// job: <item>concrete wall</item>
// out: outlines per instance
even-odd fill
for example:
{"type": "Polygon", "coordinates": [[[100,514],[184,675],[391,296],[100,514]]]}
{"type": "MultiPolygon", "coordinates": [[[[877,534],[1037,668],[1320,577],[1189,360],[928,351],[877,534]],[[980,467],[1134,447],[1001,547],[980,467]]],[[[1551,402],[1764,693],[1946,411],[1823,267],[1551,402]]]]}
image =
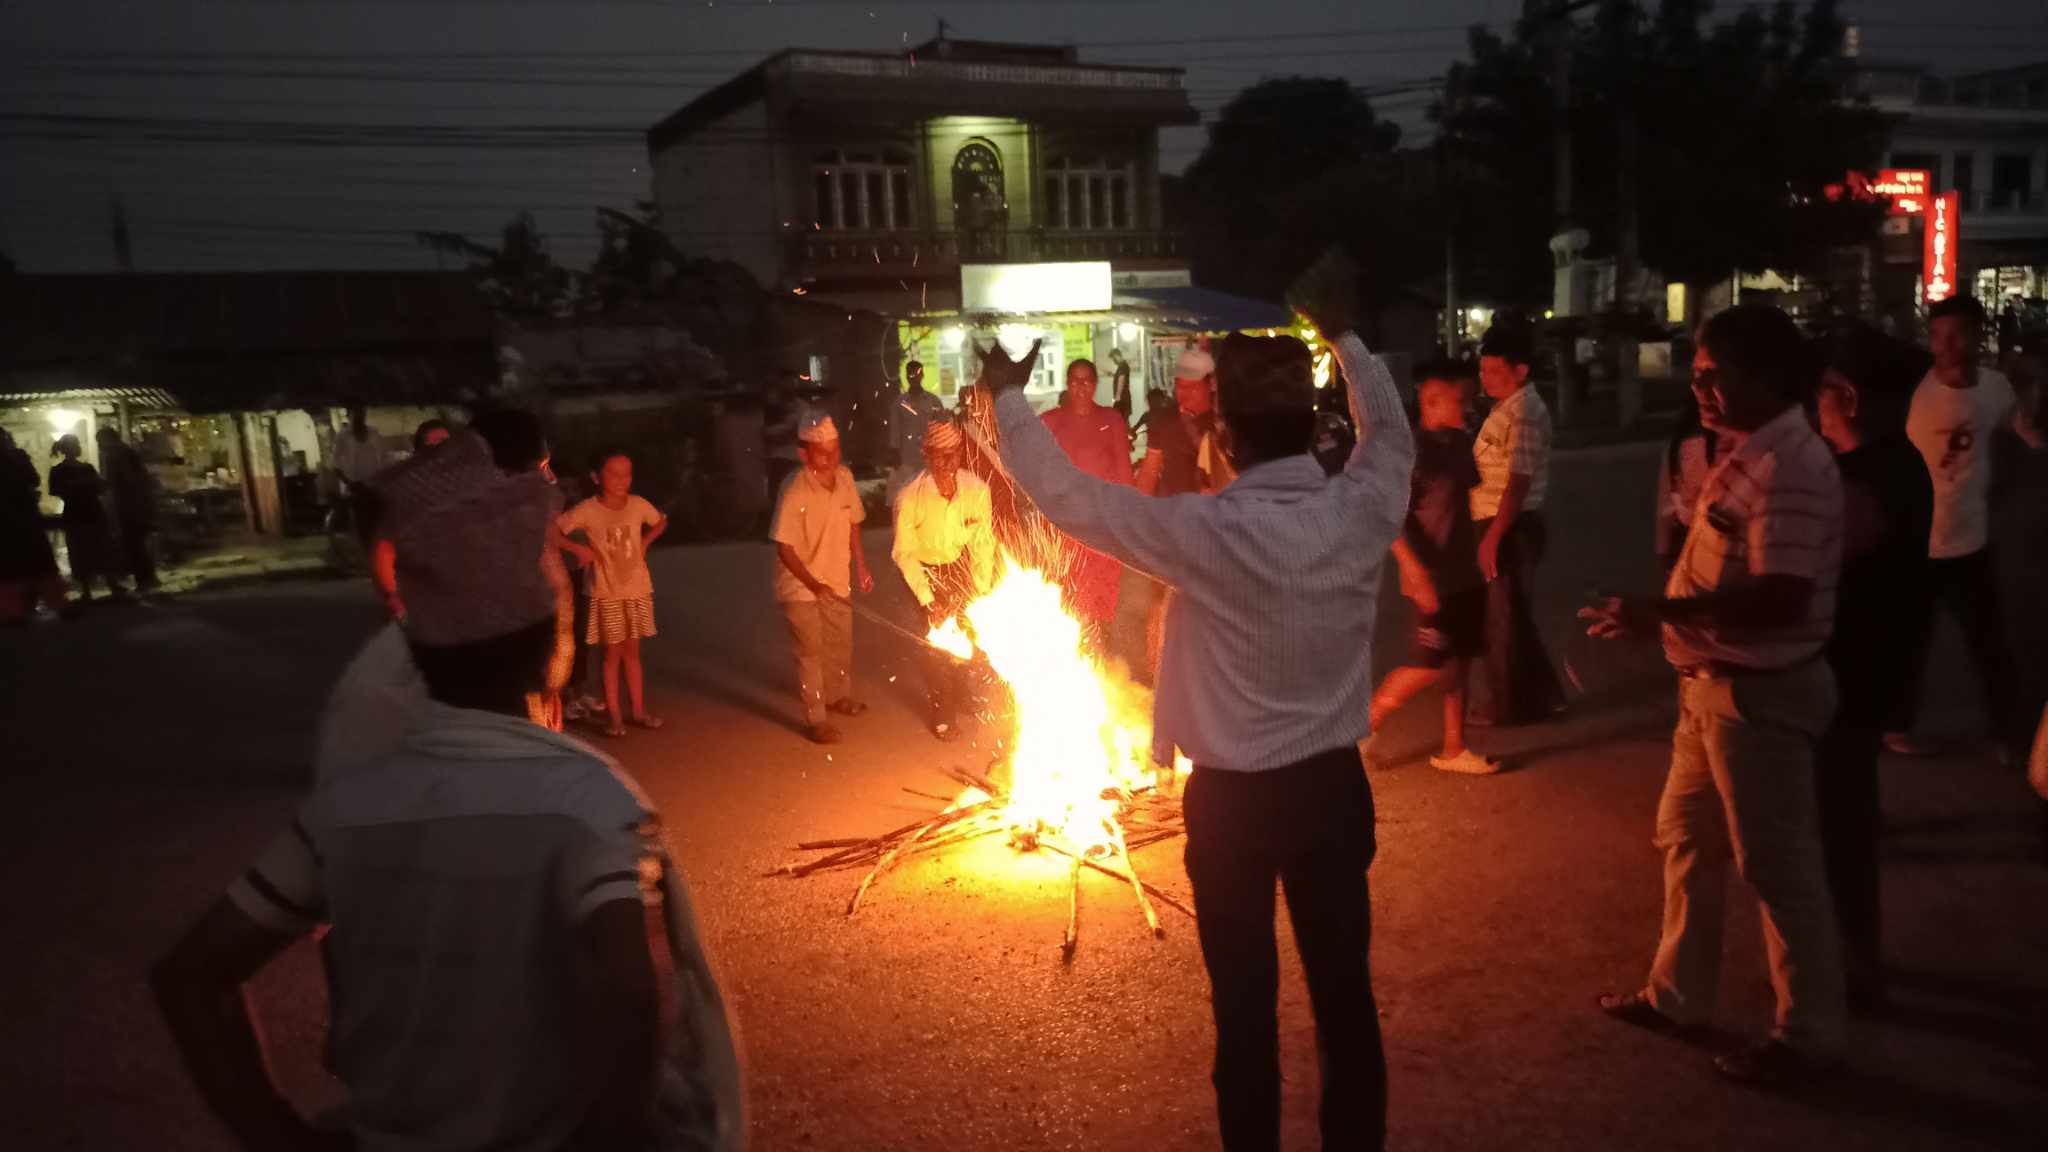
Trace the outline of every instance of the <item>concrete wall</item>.
{"type": "Polygon", "coordinates": [[[652,159],[655,198],[666,234],[684,253],[737,262],[765,285],[775,286],[781,274],[780,226],[784,220],[793,220],[790,180],[771,135],[767,104],[756,101],[661,149],[652,159]]]}

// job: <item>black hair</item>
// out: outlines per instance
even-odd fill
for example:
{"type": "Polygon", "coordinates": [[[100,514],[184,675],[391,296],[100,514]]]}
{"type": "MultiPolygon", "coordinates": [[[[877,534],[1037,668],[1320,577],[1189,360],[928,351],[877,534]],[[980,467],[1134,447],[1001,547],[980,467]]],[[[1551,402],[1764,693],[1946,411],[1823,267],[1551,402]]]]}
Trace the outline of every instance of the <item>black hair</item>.
{"type": "Polygon", "coordinates": [[[589,467],[587,471],[593,474],[601,472],[605,464],[612,458],[623,457],[631,461],[632,457],[622,444],[608,444],[602,446],[588,457],[589,467]]]}
{"type": "Polygon", "coordinates": [[[1517,365],[1530,365],[1533,360],[1533,337],[1527,325],[1515,320],[1497,320],[1488,330],[1480,343],[1480,355],[1500,358],[1517,365]]]}
{"type": "Polygon", "coordinates": [[[1949,317],[1962,317],[1981,329],[1986,321],[1985,311],[1981,303],[1973,296],[1958,294],[1944,298],[1930,306],[1927,313],[1929,322],[1949,317]]]}
{"type": "Polygon", "coordinates": [[[548,668],[555,654],[557,620],[552,614],[517,630],[474,642],[450,645],[428,645],[413,641],[409,648],[432,698],[450,706],[525,716],[525,695],[545,691],[548,668]]]}
{"type": "Polygon", "coordinates": [[[1419,364],[1412,371],[1412,379],[1418,383],[1434,379],[1461,382],[1474,379],[1476,375],[1476,367],[1470,362],[1462,359],[1446,358],[1437,358],[1419,364]]]}
{"type": "Polygon", "coordinates": [[[509,473],[522,473],[537,468],[547,455],[545,438],[539,419],[532,413],[521,409],[493,407],[479,410],[473,416],[470,427],[489,444],[494,461],[500,469],[509,473]]]}
{"type": "Polygon", "coordinates": [[[433,432],[438,431],[446,433],[451,431],[450,427],[446,421],[439,418],[431,418],[421,423],[416,429],[413,438],[414,451],[424,451],[427,447],[427,437],[433,432]]]}
{"type": "Polygon", "coordinates": [[[1069,362],[1066,369],[1069,373],[1076,367],[1082,365],[1086,365],[1090,371],[1099,374],[1097,367],[1093,360],[1085,357],[1081,357],[1069,362]]]}
{"type": "Polygon", "coordinates": [[[1228,432],[1228,455],[1233,465],[1241,472],[1262,463],[1310,452],[1315,435],[1316,415],[1313,411],[1285,412],[1257,412],[1233,416],[1226,413],[1224,419],[1228,432]]]}
{"type": "Polygon", "coordinates": [[[1714,316],[1701,329],[1700,341],[1708,350],[1720,372],[1743,383],[1758,383],[1780,400],[1804,405],[1812,397],[1820,368],[1793,320],[1784,311],[1769,305],[1746,304],[1733,307],[1714,316]]]}

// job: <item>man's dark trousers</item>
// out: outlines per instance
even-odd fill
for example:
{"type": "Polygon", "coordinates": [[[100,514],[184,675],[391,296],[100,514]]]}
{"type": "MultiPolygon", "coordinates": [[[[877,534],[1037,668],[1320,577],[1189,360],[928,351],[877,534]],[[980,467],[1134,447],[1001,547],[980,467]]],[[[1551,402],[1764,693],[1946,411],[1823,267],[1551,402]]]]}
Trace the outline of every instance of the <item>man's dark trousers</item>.
{"type": "Polygon", "coordinates": [[[1320,1116],[1324,1149],[1380,1150],[1385,1134],[1386,1070],[1369,969],[1370,910],[1367,871],[1375,851],[1372,800],[1356,747],[1322,753],[1279,769],[1248,773],[1196,765],[1183,799],[1188,838],[1186,855],[1203,955],[1210,977],[1217,1041],[1214,1075],[1222,1140],[1227,1152],[1277,1152],[1280,1136],[1275,879],[1282,883],[1311,999],[1322,1069],[1320,1116]]]}

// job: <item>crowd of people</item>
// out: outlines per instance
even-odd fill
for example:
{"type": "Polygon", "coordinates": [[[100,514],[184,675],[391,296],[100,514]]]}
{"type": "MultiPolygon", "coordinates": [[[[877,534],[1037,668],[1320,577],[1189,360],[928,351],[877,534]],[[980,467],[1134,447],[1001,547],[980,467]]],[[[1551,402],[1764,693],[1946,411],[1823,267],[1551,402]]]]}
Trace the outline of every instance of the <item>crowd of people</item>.
{"type": "MultiPolygon", "coordinates": [[[[638,644],[656,633],[647,553],[666,521],[632,490],[632,460],[602,452],[584,478],[554,471],[533,417],[492,411],[368,481],[398,617],[344,673],[319,743],[318,785],[289,826],[155,969],[157,997],[206,1100],[248,1147],[737,1147],[746,1131],[737,1049],[716,976],[651,806],[616,763],[559,731],[574,707],[602,713],[609,735],[661,723],[647,708],[638,644]],[[352,1092],[345,1132],[315,1130],[275,1088],[240,985],[291,942],[323,924],[333,997],[332,1064],[352,1092]],[[603,652],[603,701],[584,698],[583,650],[603,652]]],[[[916,370],[897,422],[893,560],[930,628],[947,623],[994,582],[1003,548],[1060,553],[1069,602],[1099,645],[1126,567],[1157,583],[1154,758],[1188,757],[1186,862],[1216,1028],[1214,1080],[1222,1142],[1231,1151],[1277,1149],[1281,1124],[1275,885],[1287,901],[1316,1024],[1324,1147],[1380,1148],[1386,1136],[1386,1065],[1369,969],[1373,730],[1427,687],[1444,691],[1443,771],[1485,775],[1501,765],[1466,745],[1466,679],[1478,671],[1484,723],[1540,722],[1564,703],[1529,602],[1545,542],[1551,435],[1527,330],[1504,323],[1488,334],[1474,368],[1437,364],[1420,372],[1416,428],[1386,367],[1359,339],[1351,270],[1328,258],[1306,272],[1291,299],[1329,341],[1345,381],[1356,437],[1334,469],[1309,451],[1320,429],[1311,352],[1296,338],[1235,335],[1180,358],[1173,394],[1148,396],[1144,455],[1135,462],[1127,410],[1098,402],[1096,366],[1076,360],[1059,407],[1038,414],[1022,394],[1038,354],[991,348],[957,414],[923,401],[916,370]],[[1375,686],[1372,663],[1381,578],[1390,556],[1419,617],[1404,666],[1375,686]],[[1471,432],[1473,382],[1492,408],[1471,432]]],[[[2048,492],[2048,402],[2037,366],[2022,365],[2018,390],[1975,359],[1983,317],[1956,303],[1936,309],[1933,368],[1873,330],[1848,329],[1814,345],[1777,309],[1741,305],[1703,324],[1692,369],[1697,419],[1672,447],[1657,498],[1667,579],[1661,595],[1605,597],[1580,612],[1593,636],[1657,638],[1677,675],[1678,717],[1655,829],[1666,889],[1660,940],[1643,984],[1598,1000],[1616,1019],[1668,1032],[1700,1028],[1714,1011],[1730,865],[1762,904],[1777,1012],[1767,1041],[1715,1061],[1730,1079],[1785,1088],[1813,1080],[1843,1059],[1848,1012],[1882,1003],[1876,766],[1887,732],[1903,732],[1929,604],[1951,587],[1958,610],[1988,615],[2001,578],[1992,548],[2041,563],[2048,492]]],[[[865,512],[829,416],[800,419],[798,459],[773,514],[774,592],[791,637],[802,729],[828,745],[866,708],[854,692],[852,598],[875,587],[860,538],[865,512]]],[[[2042,644],[2016,659],[2008,629],[1965,619],[2000,746],[2015,749],[2021,712],[2043,713],[2042,644]]],[[[975,687],[962,662],[934,651],[926,674],[932,735],[952,739],[975,687]]]]}
{"type": "Polygon", "coordinates": [[[0,548],[0,623],[23,623],[41,607],[71,618],[92,602],[96,586],[117,601],[151,594],[160,588],[150,537],[156,521],[156,487],[144,461],[113,426],[102,426],[94,437],[103,472],[84,459],[84,446],[75,433],[63,435],[53,445],[47,484],[50,496],[61,501],[60,523],[71,579],[67,585],[50,542],[39,500],[44,483],[32,460],[3,429],[0,434],[0,548]]]}

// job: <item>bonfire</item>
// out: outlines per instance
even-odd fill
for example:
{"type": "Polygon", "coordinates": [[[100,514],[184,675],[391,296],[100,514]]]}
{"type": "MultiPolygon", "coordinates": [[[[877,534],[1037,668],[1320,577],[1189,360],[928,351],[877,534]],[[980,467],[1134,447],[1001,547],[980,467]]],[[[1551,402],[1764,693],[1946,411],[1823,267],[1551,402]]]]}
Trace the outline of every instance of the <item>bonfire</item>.
{"type": "Polygon", "coordinates": [[[961,660],[982,656],[1005,689],[1009,705],[994,718],[1007,728],[986,774],[955,766],[945,771],[963,789],[949,798],[915,793],[946,802],[943,811],[878,836],[806,842],[798,848],[828,854],[780,871],[799,877],[820,870],[871,865],[847,904],[847,915],[856,914],[877,879],[900,860],[1000,833],[1020,852],[1047,850],[1069,858],[1069,923],[1062,950],[1070,957],[1078,940],[1079,874],[1085,866],[1128,883],[1152,934],[1162,933],[1153,899],[1193,916],[1184,904],[1140,879],[1132,851],[1183,833],[1177,786],[1187,762],[1160,772],[1151,763],[1149,693],[1087,651],[1080,622],[1063,606],[1060,584],[1006,554],[994,589],[922,637],[924,642],[961,660]]]}

